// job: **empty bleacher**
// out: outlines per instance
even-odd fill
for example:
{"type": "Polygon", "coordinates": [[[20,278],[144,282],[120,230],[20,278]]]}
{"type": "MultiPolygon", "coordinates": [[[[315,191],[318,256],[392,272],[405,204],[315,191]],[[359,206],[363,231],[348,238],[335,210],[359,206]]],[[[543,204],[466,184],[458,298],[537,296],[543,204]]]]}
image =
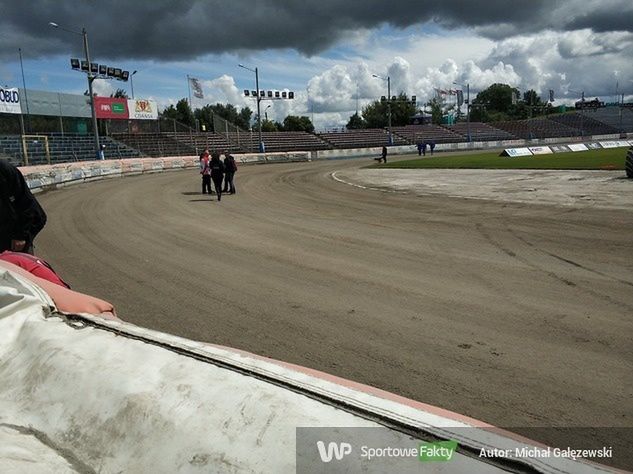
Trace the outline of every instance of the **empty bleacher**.
{"type": "Polygon", "coordinates": [[[507,131],[496,128],[481,122],[471,122],[470,125],[466,122],[460,122],[452,125],[447,125],[446,128],[451,131],[460,135],[467,140],[468,136],[468,131],[470,130],[471,141],[495,141],[516,139],[516,137],[507,131]]]}
{"type": "MultiPolygon", "coordinates": [[[[277,131],[275,132],[262,132],[262,138],[267,152],[296,151],[304,151],[319,150],[331,148],[331,145],[324,141],[316,135],[310,133],[299,131],[277,131]]],[[[227,135],[233,145],[238,146],[242,151],[255,152],[259,150],[259,135],[257,131],[251,132],[229,132],[227,135]]]]}
{"type": "Polygon", "coordinates": [[[432,124],[426,124],[424,125],[416,125],[398,126],[392,128],[393,132],[405,139],[408,144],[415,144],[421,141],[433,141],[436,143],[447,143],[462,142],[466,139],[461,135],[441,126],[432,124]]]}
{"type": "Polygon", "coordinates": [[[151,157],[174,156],[187,156],[196,155],[196,148],[191,142],[187,143],[183,141],[179,141],[173,134],[157,133],[118,133],[111,135],[117,140],[123,143],[129,147],[135,148],[144,154],[151,157]]]}
{"type": "Polygon", "coordinates": [[[600,108],[593,110],[584,112],[583,115],[603,123],[620,132],[629,133],[633,132],[633,111],[631,108],[623,107],[620,111],[620,107],[613,106],[611,107],[600,108]]]}
{"type": "MultiPolygon", "coordinates": [[[[48,140],[48,145],[51,163],[58,163],[96,160],[94,137],[87,135],[71,135],[51,134],[46,136],[48,140]]],[[[8,135],[0,137],[0,154],[10,158],[13,163],[20,164],[24,162],[22,137],[18,135],[8,135]]],[[[113,159],[130,158],[142,156],[140,152],[108,137],[101,136],[100,143],[106,146],[104,152],[106,159],[113,159]]],[[[42,138],[30,138],[26,138],[28,162],[32,165],[48,163],[46,149],[46,140],[42,138]]]]}
{"type": "Polygon", "coordinates": [[[539,139],[561,137],[567,137],[580,136],[580,130],[573,128],[562,123],[550,120],[546,118],[537,118],[528,120],[495,122],[490,124],[496,128],[502,129],[520,139],[539,139]]]}
{"type": "MultiPolygon", "coordinates": [[[[338,132],[327,132],[319,133],[318,137],[330,144],[334,148],[359,148],[385,146],[388,145],[388,131],[384,129],[359,129],[357,130],[349,130],[338,132]]],[[[396,127],[392,127],[393,145],[405,145],[409,143],[406,139],[395,132],[396,127]]]]}
{"type": "Polygon", "coordinates": [[[572,112],[570,113],[552,115],[548,117],[549,119],[580,131],[583,136],[592,135],[601,135],[616,134],[620,131],[601,121],[599,121],[593,118],[594,112],[588,112],[580,113],[572,112]]]}

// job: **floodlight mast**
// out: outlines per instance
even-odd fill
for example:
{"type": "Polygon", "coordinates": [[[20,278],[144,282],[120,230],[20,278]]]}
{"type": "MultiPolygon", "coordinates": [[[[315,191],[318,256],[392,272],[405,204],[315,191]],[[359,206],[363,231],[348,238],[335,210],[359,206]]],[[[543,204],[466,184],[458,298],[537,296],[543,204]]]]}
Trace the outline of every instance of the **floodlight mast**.
{"type": "Polygon", "coordinates": [[[259,142],[259,152],[262,153],[265,151],[264,145],[262,137],[261,114],[260,104],[261,100],[259,87],[258,74],[258,68],[253,69],[245,66],[242,64],[238,64],[238,66],[245,69],[255,73],[256,83],[256,89],[257,113],[258,128],[259,142]]]}
{"type": "Polygon", "coordinates": [[[390,76],[384,77],[376,74],[372,74],[372,76],[387,81],[388,93],[387,97],[388,113],[388,144],[393,146],[392,129],[392,119],[391,104],[390,81],[390,76]]]}
{"type": "Polygon", "coordinates": [[[135,70],[130,74],[129,79],[130,77],[131,92],[133,101],[135,99],[133,83],[133,76],[139,71],[135,70]]]}
{"type": "Polygon", "coordinates": [[[88,37],[86,29],[84,28],[80,31],[65,28],[54,22],[49,22],[49,25],[53,27],[64,31],[82,36],[83,40],[83,45],[86,61],[88,65],[87,77],[88,79],[88,90],[90,98],[89,104],[90,103],[93,126],[96,159],[103,159],[105,158],[101,151],[98,128],[92,83],[96,77],[92,75],[88,43],[88,37]]]}
{"type": "MultiPolygon", "coordinates": [[[[466,101],[467,107],[467,142],[471,142],[470,120],[470,109],[469,88],[469,83],[466,84],[467,92],[467,97],[466,101]]],[[[452,83],[461,87],[465,86],[456,82],[452,83]]]]}

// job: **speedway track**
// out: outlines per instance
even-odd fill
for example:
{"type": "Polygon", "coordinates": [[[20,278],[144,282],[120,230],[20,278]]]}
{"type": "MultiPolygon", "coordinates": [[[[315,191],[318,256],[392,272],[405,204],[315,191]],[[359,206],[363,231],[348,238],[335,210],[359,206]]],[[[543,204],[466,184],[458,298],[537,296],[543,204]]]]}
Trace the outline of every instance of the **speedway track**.
{"type": "MultiPolygon", "coordinates": [[[[378,191],[351,186],[332,179],[332,172],[366,166],[367,159],[241,167],[236,177],[237,195],[224,197],[221,204],[202,194],[196,169],[82,184],[39,196],[50,218],[37,243],[37,250],[75,289],[113,302],[122,320],[194,339],[226,345],[313,368],[378,387],[536,437],[530,426],[633,427],[630,401],[633,396],[633,211],[530,205],[378,191]]],[[[631,432],[616,441],[607,431],[543,431],[537,438],[548,443],[586,447],[592,439],[600,445],[633,446],[631,432]]]]}

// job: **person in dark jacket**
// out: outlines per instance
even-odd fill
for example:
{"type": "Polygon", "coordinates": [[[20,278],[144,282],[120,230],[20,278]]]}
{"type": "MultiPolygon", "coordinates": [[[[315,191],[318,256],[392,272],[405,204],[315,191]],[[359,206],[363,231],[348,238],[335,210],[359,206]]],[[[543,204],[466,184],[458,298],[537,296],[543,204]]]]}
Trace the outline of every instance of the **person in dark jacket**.
{"type": "Polygon", "coordinates": [[[383,162],[383,163],[387,163],[387,155],[388,153],[387,148],[388,147],[384,146],[382,148],[381,158],[383,162]]]}
{"type": "Polygon", "coordinates": [[[218,153],[214,152],[210,163],[211,174],[211,178],[214,184],[215,190],[218,196],[218,201],[221,201],[222,185],[225,170],[224,165],[221,160],[218,153]]]}
{"type": "Polygon", "coordinates": [[[27,184],[21,172],[14,166],[6,160],[0,158],[0,252],[7,250],[28,253],[33,253],[33,242],[36,236],[45,226],[47,218],[44,211],[29,189],[27,184]]]}
{"type": "Polygon", "coordinates": [[[224,167],[225,167],[224,187],[223,192],[233,194],[236,192],[234,184],[234,176],[237,169],[237,165],[233,156],[227,151],[225,151],[224,167]]]}

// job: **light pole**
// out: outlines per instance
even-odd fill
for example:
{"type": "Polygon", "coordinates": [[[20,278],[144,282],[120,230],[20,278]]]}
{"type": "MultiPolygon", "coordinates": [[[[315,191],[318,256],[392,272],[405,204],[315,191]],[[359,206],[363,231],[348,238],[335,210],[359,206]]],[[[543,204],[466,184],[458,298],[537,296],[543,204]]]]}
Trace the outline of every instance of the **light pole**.
{"type": "Polygon", "coordinates": [[[131,88],[132,99],[135,99],[133,83],[133,77],[137,72],[137,70],[135,70],[129,75],[131,88]]]}
{"type": "Polygon", "coordinates": [[[261,100],[259,88],[258,73],[258,68],[252,69],[241,64],[238,64],[238,66],[245,69],[255,73],[256,83],[257,117],[258,124],[259,144],[259,152],[262,153],[266,150],[265,149],[262,137],[261,118],[260,104],[261,100]]]}
{"type": "Polygon", "coordinates": [[[265,109],[265,120],[268,121],[267,112],[267,110],[273,105],[268,105],[265,109]]]}
{"type": "Polygon", "coordinates": [[[104,159],[101,153],[98,128],[94,99],[92,84],[95,78],[92,73],[89,53],[87,32],[85,28],[82,28],[81,32],[65,28],[58,25],[57,23],[49,22],[50,26],[75,34],[81,35],[83,39],[83,45],[86,61],[88,65],[87,77],[88,79],[88,89],[90,98],[90,102],[93,126],[96,158],[99,159],[104,159]]]}
{"type": "Polygon", "coordinates": [[[387,100],[388,110],[388,144],[391,145],[393,144],[392,135],[392,121],[391,104],[390,81],[390,76],[385,77],[379,76],[381,75],[372,74],[373,77],[388,81],[387,82],[388,92],[387,100]]]}
{"type": "Polygon", "coordinates": [[[584,91],[579,91],[568,89],[569,92],[578,93],[582,94],[581,95],[581,108],[580,106],[581,112],[580,114],[581,120],[580,124],[581,140],[584,136],[584,109],[585,95],[584,91]]]}
{"type": "MultiPolygon", "coordinates": [[[[470,110],[469,89],[469,83],[466,84],[467,92],[467,97],[466,101],[467,109],[467,142],[471,141],[470,120],[470,110]]],[[[456,82],[452,83],[461,87],[465,86],[456,82]]]]}

